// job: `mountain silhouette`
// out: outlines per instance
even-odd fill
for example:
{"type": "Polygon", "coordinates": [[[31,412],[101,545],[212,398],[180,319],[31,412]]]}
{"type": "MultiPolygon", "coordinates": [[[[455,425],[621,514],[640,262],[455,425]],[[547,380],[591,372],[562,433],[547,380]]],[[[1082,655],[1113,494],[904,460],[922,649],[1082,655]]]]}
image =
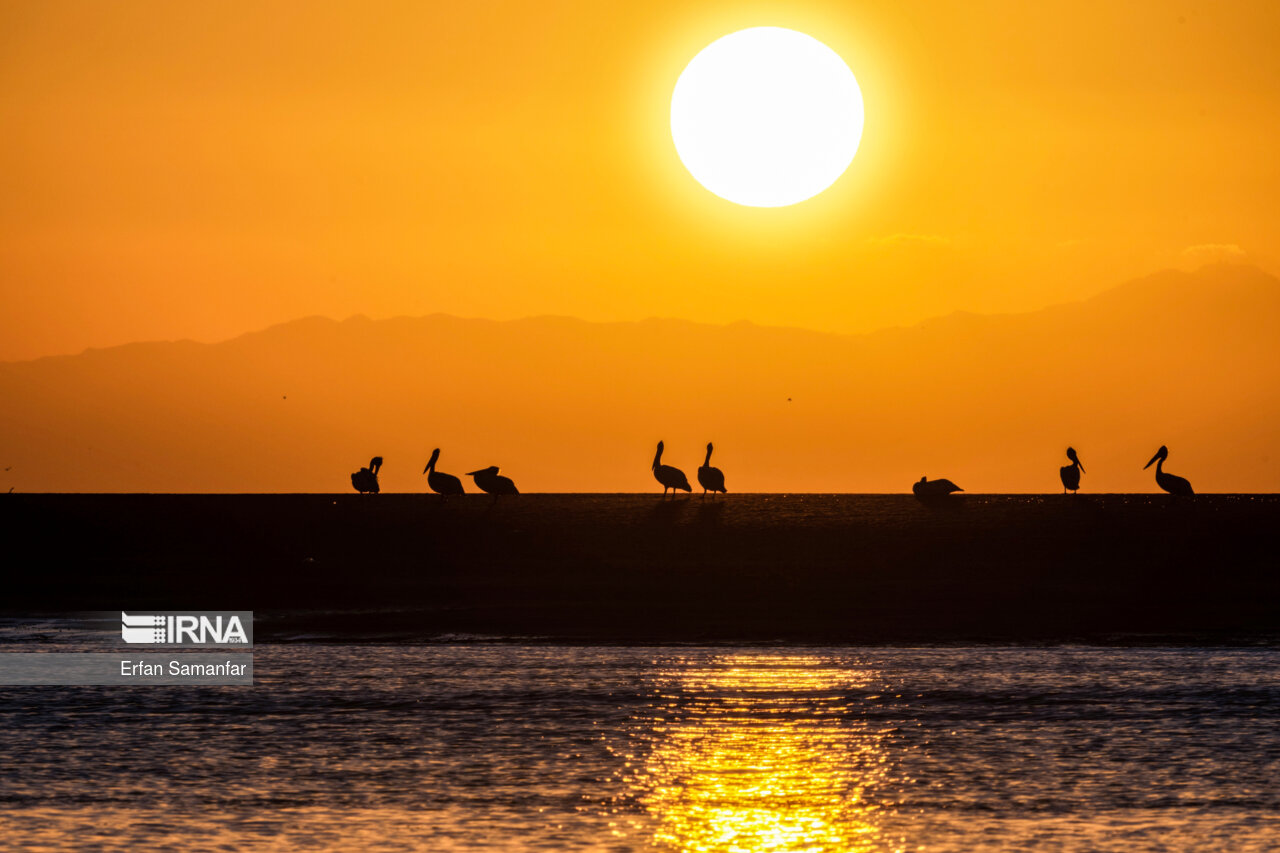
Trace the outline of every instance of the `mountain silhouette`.
{"type": "Polygon", "coordinates": [[[1057,472],[1064,446],[1075,446],[1089,461],[1088,492],[1155,490],[1149,471],[1141,470],[1155,446],[1176,446],[1179,469],[1203,491],[1276,491],[1280,479],[1280,280],[1249,266],[1211,266],[1194,273],[1163,271],[1088,299],[1020,315],[957,315],[865,335],[839,335],[742,323],[716,327],[672,319],[601,324],[554,316],[502,322],[439,315],[381,320],[305,318],[218,343],[144,343],[0,365],[0,443],[12,468],[0,486],[21,491],[349,491],[350,464],[376,448],[389,462],[379,476],[384,491],[422,491],[421,462],[434,446],[447,446],[454,467],[468,471],[498,460],[529,491],[653,491],[649,463],[658,438],[666,441],[664,462],[692,471],[702,462],[707,435],[715,435],[717,459],[732,467],[736,491],[903,491],[924,472],[943,471],[971,492],[1062,492],[1057,472]]]}

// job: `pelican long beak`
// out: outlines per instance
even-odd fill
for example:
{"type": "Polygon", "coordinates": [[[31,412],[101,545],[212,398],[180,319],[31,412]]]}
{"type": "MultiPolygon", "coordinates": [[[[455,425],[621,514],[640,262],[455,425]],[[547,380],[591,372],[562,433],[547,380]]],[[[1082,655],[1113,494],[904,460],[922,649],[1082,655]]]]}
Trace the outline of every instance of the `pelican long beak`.
{"type": "Polygon", "coordinates": [[[1087,473],[1082,463],[1077,456],[1075,460],[1076,463],[1079,467],[1082,473],[1087,473]]]}
{"type": "Polygon", "coordinates": [[[1153,464],[1159,459],[1161,458],[1161,455],[1157,452],[1145,466],[1144,464],[1144,470],[1148,468],[1153,464]]]}
{"type": "Polygon", "coordinates": [[[472,472],[468,472],[467,476],[474,476],[478,474],[486,472],[489,469],[480,469],[472,472]]]}
{"type": "Polygon", "coordinates": [[[425,474],[429,471],[430,467],[428,463],[428,466],[424,467],[423,472],[421,473],[425,474]]]}

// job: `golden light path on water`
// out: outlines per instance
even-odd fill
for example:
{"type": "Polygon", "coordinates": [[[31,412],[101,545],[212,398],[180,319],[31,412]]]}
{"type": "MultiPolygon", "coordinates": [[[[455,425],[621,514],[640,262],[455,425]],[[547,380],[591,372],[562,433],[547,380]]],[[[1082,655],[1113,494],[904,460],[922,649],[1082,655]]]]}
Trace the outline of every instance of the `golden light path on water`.
{"type": "Polygon", "coordinates": [[[873,671],[838,666],[811,656],[742,654],[718,658],[712,666],[670,667],[656,676],[656,715],[637,721],[639,746],[629,757],[625,783],[647,818],[634,826],[648,830],[656,847],[685,851],[864,851],[889,849],[877,823],[878,808],[866,795],[886,777],[889,769],[885,735],[851,713],[850,691],[864,688],[877,678],[873,671]]]}

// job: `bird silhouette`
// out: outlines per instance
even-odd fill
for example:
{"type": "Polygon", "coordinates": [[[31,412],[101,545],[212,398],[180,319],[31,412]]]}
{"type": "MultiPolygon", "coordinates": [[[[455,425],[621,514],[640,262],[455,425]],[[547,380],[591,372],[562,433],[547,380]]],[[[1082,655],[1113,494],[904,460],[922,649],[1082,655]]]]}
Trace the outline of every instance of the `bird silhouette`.
{"type": "Polygon", "coordinates": [[[1193,496],[1194,492],[1190,483],[1187,479],[1166,472],[1162,470],[1163,462],[1168,458],[1168,451],[1167,446],[1162,446],[1145,466],[1144,470],[1154,463],[1157,467],[1155,477],[1157,485],[1167,493],[1177,496],[1193,496]]]}
{"type": "Polygon", "coordinates": [[[378,493],[380,489],[377,477],[383,462],[382,457],[376,456],[371,459],[368,467],[362,468],[351,475],[352,486],[360,493],[378,493]]]}
{"type": "Polygon", "coordinates": [[[913,493],[920,499],[934,499],[947,497],[950,493],[964,490],[948,479],[938,479],[930,481],[923,475],[920,480],[913,485],[913,493]]]}
{"type": "Polygon", "coordinates": [[[719,469],[710,465],[711,456],[713,451],[713,443],[708,443],[704,464],[698,468],[697,473],[698,481],[704,490],[704,495],[709,491],[713,493],[727,493],[723,472],[719,469]]]}
{"type": "Polygon", "coordinates": [[[664,486],[664,497],[669,489],[674,493],[677,489],[691,492],[691,487],[685,474],[677,468],[661,464],[661,459],[665,444],[659,440],[652,466],[652,470],[656,480],[664,486]]]}
{"type": "Polygon", "coordinates": [[[427,474],[428,487],[434,492],[441,495],[460,495],[465,493],[460,480],[455,476],[445,473],[436,471],[435,467],[440,455],[440,448],[434,449],[430,458],[422,473],[427,474]]]}
{"type": "Polygon", "coordinates": [[[492,466],[467,473],[472,476],[477,486],[484,492],[495,495],[513,495],[519,493],[513,481],[509,477],[499,476],[499,466],[492,466]]]}
{"type": "Polygon", "coordinates": [[[1085,472],[1074,448],[1068,447],[1066,453],[1072,464],[1060,468],[1060,478],[1064,488],[1064,492],[1069,491],[1075,493],[1079,489],[1081,474],[1085,472]]]}

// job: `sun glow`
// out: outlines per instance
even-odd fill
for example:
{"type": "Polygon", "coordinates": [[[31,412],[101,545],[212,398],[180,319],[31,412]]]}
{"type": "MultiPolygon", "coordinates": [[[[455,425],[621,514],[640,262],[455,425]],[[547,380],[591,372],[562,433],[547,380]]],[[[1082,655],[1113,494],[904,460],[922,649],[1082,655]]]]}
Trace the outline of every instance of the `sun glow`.
{"type": "Polygon", "coordinates": [[[883,734],[849,711],[847,693],[873,680],[874,672],[844,668],[812,656],[743,655],[726,656],[711,671],[674,669],[659,677],[658,691],[663,698],[657,719],[646,723],[649,745],[629,781],[632,795],[651,818],[652,843],[661,849],[763,853],[804,850],[861,853],[884,847],[875,792],[890,771],[883,734]]]}
{"type": "Polygon", "coordinates": [[[824,191],[844,173],[857,151],[864,123],[862,96],[854,75],[839,55],[817,40],[793,30],[759,26],[722,37],[698,53],[679,77],[671,101],[671,132],[680,159],[701,185],[722,198],[745,206],[774,207],[796,204],[824,191]]]}

